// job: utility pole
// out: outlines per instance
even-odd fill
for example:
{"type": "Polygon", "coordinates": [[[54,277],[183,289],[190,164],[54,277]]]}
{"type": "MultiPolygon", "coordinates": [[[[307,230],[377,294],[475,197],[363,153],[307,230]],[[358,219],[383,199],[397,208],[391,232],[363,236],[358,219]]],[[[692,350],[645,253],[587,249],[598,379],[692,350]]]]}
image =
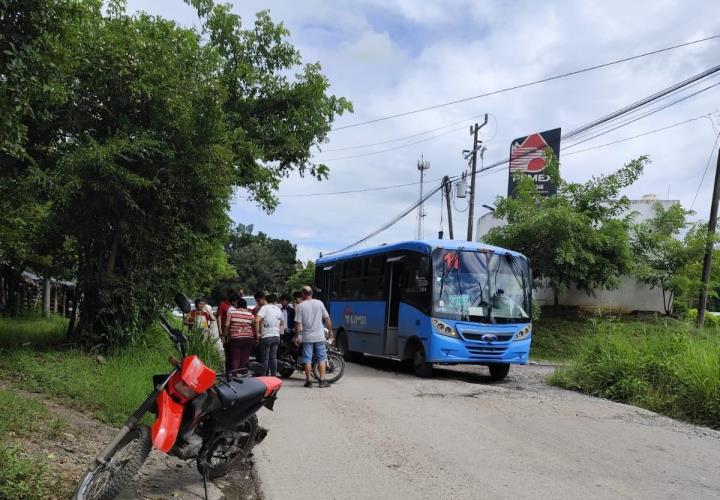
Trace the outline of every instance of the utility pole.
{"type": "Polygon", "coordinates": [[[473,135],[473,147],[464,158],[466,159],[472,156],[472,163],[471,182],[469,204],[468,222],[467,241],[473,241],[473,225],[474,209],[475,187],[477,159],[477,152],[482,146],[482,141],[478,141],[478,131],[487,124],[489,115],[485,114],[483,125],[479,125],[476,123],[470,127],[470,134],[473,135]]]}
{"type": "MultiPolygon", "coordinates": [[[[424,161],[424,159],[421,155],[421,160],[417,164],[417,168],[420,172],[420,200],[424,199],[423,198],[423,193],[424,171],[430,168],[429,162],[424,161]]],[[[424,205],[422,201],[418,207],[418,218],[417,235],[417,239],[420,240],[423,238],[423,220],[425,216],[424,209],[424,205]]]]}
{"type": "Polygon", "coordinates": [[[704,322],[709,284],[710,274],[717,222],[718,205],[720,198],[720,148],[718,154],[713,192],[712,196],[707,238],[706,251],[704,259],[702,275],[702,287],[698,307],[697,326],[702,327],[704,322]]]}
{"type": "Polygon", "coordinates": [[[451,200],[451,185],[450,180],[448,176],[444,176],[443,180],[447,209],[448,224],[449,232],[449,236],[450,240],[453,240],[453,225],[452,221],[451,200]]]}

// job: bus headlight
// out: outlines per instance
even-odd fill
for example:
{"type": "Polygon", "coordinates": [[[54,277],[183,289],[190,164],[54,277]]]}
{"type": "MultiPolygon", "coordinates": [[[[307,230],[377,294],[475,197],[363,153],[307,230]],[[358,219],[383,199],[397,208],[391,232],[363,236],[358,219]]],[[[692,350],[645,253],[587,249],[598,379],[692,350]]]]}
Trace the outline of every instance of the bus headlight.
{"type": "Polygon", "coordinates": [[[519,341],[524,340],[529,337],[530,334],[532,330],[532,326],[533,325],[529,324],[519,331],[516,335],[514,339],[514,341],[519,341]]]}
{"type": "Polygon", "coordinates": [[[453,327],[435,319],[432,320],[433,327],[437,333],[446,336],[458,338],[458,334],[453,327]]]}

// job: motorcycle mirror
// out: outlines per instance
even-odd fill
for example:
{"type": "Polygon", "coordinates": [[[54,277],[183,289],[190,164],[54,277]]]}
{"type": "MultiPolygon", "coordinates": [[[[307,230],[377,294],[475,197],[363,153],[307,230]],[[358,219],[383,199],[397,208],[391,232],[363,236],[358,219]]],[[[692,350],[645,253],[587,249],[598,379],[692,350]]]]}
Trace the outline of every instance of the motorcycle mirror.
{"type": "Polygon", "coordinates": [[[191,311],[191,304],[188,298],[183,294],[178,292],[175,296],[174,301],[175,303],[182,312],[186,314],[191,311]]]}
{"type": "Polygon", "coordinates": [[[263,376],[264,374],[264,367],[265,366],[260,363],[256,362],[251,362],[249,365],[248,369],[256,376],[263,376]]]}

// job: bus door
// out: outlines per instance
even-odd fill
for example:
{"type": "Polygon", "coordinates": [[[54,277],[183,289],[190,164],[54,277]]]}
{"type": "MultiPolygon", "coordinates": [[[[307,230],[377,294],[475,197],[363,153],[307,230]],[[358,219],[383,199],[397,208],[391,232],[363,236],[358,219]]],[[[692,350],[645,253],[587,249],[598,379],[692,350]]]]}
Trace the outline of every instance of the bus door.
{"type": "Polygon", "coordinates": [[[387,261],[387,303],[388,305],[386,322],[386,331],[384,347],[384,354],[389,355],[397,355],[399,310],[402,291],[401,281],[404,265],[402,261],[404,256],[387,258],[387,261]]]}

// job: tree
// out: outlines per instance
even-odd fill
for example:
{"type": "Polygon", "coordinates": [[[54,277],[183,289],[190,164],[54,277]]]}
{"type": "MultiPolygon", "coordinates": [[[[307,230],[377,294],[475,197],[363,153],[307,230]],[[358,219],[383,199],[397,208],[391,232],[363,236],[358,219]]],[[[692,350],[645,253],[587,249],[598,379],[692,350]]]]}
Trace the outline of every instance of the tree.
{"type": "Polygon", "coordinates": [[[303,267],[297,269],[288,280],[285,288],[288,293],[291,293],[295,291],[299,291],[302,287],[307,285],[312,286],[315,275],[315,265],[312,260],[308,260],[303,267]]]}
{"type": "Polygon", "coordinates": [[[705,239],[706,231],[702,225],[690,225],[687,218],[694,213],[685,209],[677,202],[666,209],[659,203],[655,203],[655,217],[635,225],[632,229],[632,247],[635,258],[633,272],[639,281],[653,288],[659,287],[662,292],[665,314],[672,314],[673,300],[676,296],[696,295],[701,285],[700,274],[692,272],[702,261],[705,249],[705,239]],[[681,232],[690,229],[682,239],[681,232]]]}
{"type": "MultiPolygon", "coordinates": [[[[349,101],[327,94],[329,83],[316,64],[302,65],[298,51],[286,41],[288,31],[280,24],[274,24],[265,11],[258,14],[255,25],[245,30],[228,5],[217,5],[208,0],[193,2],[201,16],[202,32],[180,27],[173,22],[144,14],[126,15],[122,0],[109,1],[106,12],[100,0],[68,1],[77,11],[63,18],[72,29],[51,36],[58,47],[67,47],[69,61],[56,69],[63,86],[56,105],[34,116],[43,139],[37,151],[29,147],[35,142],[21,133],[16,144],[3,136],[2,161],[20,164],[6,177],[8,185],[27,185],[21,195],[37,205],[42,216],[30,226],[41,241],[49,227],[72,243],[77,260],[77,280],[84,297],[81,309],[80,332],[94,340],[104,335],[110,341],[123,341],[126,332],[141,331],[177,289],[198,290],[205,289],[227,270],[220,255],[229,223],[226,213],[233,189],[242,186],[261,207],[270,211],[277,205],[276,191],[281,179],[293,171],[323,179],[328,167],[310,162],[310,149],[324,141],[335,116],[351,109],[349,101]]],[[[3,19],[36,19],[45,2],[4,2],[3,19]]],[[[52,74],[53,60],[38,60],[38,74],[52,74]]],[[[45,110],[40,99],[29,93],[30,107],[45,110]]]]}
{"type": "Polygon", "coordinates": [[[619,192],[639,178],[648,159],[644,156],[634,160],[610,175],[594,177],[585,183],[569,183],[559,177],[557,160],[548,156],[548,170],[557,187],[557,194],[549,197],[541,196],[531,178],[520,174],[515,197],[499,197],[496,202],[496,217],[507,219],[507,225],[493,229],[485,236],[485,241],[521,252],[530,259],[536,284],[545,284],[553,289],[555,306],[558,306],[558,294],[572,285],[591,294],[598,288],[611,288],[617,285],[619,277],[629,272],[632,264],[632,255],[628,234],[630,224],[628,216],[623,216],[629,206],[629,200],[619,192]]]}
{"type": "Polygon", "coordinates": [[[266,290],[274,292],[283,291],[288,278],[293,274],[297,265],[296,254],[296,247],[290,241],[271,238],[261,232],[253,234],[253,225],[238,224],[236,228],[231,231],[225,249],[230,265],[236,271],[236,275],[232,281],[227,280],[222,284],[224,287],[231,286],[242,288],[249,293],[266,290]]]}

